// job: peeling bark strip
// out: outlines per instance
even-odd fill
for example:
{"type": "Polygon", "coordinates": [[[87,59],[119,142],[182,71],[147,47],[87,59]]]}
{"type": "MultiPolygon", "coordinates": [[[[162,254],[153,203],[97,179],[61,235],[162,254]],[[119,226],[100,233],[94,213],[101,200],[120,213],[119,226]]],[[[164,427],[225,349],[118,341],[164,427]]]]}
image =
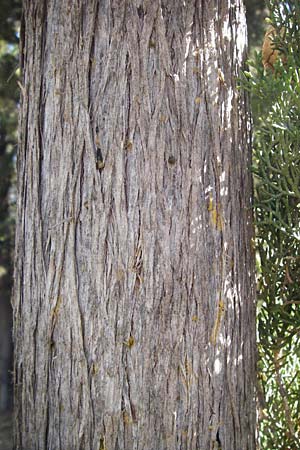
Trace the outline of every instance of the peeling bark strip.
{"type": "Polygon", "coordinates": [[[237,90],[237,78],[245,56],[246,35],[244,11],[241,0],[186,1],[178,0],[46,0],[24,0],[24,19],[22,36],[23,91],[20,119],[20,145],[18,159],[18,185],[19,193],[16,254],[14,311],[16,422],[15,442],[17,450],[209,450],[253,450],[255,422],[254,392],[255,344],[251,200],[250,156],[247,112],[244,94],[237,90]]]}

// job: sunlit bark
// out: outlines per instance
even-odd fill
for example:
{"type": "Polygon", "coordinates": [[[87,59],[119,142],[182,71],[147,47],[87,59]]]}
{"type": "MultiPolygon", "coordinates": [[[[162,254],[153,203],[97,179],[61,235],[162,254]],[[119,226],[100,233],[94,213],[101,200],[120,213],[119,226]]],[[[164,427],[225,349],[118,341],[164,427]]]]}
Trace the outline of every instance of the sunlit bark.
{"type": "Polygon", "coordinates": [[[50,1],[24,0],[23,93],[20,120],[20,146],[18,159],[19,187],[14,312],[16,403],[16,449],[46,449],[138,450],[187,449],[251,450],[255,448],[254,372],[255,350],[253,258],[250,242],[252,235],[250,157],[247,111],[244,95],[237,87],[237,79],[245,58],[246,33],[244,11],[240,0],[231,1],[133,0],[50,1]]]}

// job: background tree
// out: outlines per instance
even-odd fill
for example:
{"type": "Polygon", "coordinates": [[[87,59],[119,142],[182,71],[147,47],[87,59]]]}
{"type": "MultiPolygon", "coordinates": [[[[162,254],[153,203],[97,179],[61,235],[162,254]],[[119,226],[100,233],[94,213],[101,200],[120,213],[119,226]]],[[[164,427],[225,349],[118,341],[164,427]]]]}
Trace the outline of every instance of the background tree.
{"type": "Polygon", "coordinates": [[[267,16],[268,12],[267,7],[265,0],[245,0],[246,13],[247,21],[248,34],[249,44],[249,50],[256,48],[261,45],[261,41],[265,30],[264,24],[264,20],[267,16]]]}
{"type": "Polygon", "coordinates": [[[251,204],[250,153],[246,99],[237,88],[237,80],[244,63],[246,44],[246,26],[242,2],[138,1],[41,2],[37,0],[25,0],[21,50],[23,75],[18,166],[18,216],[17,220],[14,319],[16,398],[16,449],[23,449],[195,449],[199,448],[231,450],[255,448],[255,407],[254,403],[255,329],[251,204]]]}
{"type": "Polygon", "coordinates": [[[246,84],[252,93],[255,130],[254,151],[254,170],[256,178],[256,234],[259,276],[258,281],[259,300],[258,305],[259,369],[259,384],[258,389],[260,413],[259,417],[260,439],[261,448],[268,450],[272,448],[286,450],[300,447],[299,404],[300,377],[299,346],[300,317],[299,310],[300,290],[299,286],[300,264],[299,241],[300,236],[299,217],[300,196],[299,189],[299,180],[300,176],[299,161],[300,157],[299,148],[300,87],[299,80],[300,54],[299,50],[300,28],[300,6],[297,2],[289,1],[283,2],[274,0],[268,3],[270,14],[269,23],[274,27],[273,50],[278,52],[278,58],[274,66],[264,70],[261,59],[261,53],[257,54],[246,84]]]}
{"type": "Polygon", "coordinates": [[[12,203],[10,198],[12,182],[14,175],[14,168],[13,161],[15,154],[17,115],[16,107],[18,99],[17,79],[16,70],[18,65],[17,48],[18,40],[16,32],[17,28],[17,21],[20,15],[20,2],[7,2],[0,1],[0,125],[0,412],[4,411],[11,406],[12,398],[11,376],[12,366],[12,311],[10,302],[12,282],[13,236],[13,220],[9,210],[12,203]]]}

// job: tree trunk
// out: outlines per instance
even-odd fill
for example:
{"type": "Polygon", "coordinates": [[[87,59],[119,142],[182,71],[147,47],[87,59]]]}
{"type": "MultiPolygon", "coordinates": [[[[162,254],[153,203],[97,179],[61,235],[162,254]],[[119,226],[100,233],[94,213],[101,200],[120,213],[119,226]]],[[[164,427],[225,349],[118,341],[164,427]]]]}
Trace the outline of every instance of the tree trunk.
{"type": "MultiPolygon", "coordinates": [[[[10,294],[10,280],[12,280],[12,275],[9,279],[6,275],[2,276],[0,274],[0,351],[0,414],[12,408],[12,379],[11,375],[12,369],[12,313],[9,294],[10,294]]],[[[0,269],[1,271],[1,264],[0,269]]]]}
{"type": "Polygon", "coordinates": [[[251,203],[250,151],[246,101],[242,92],[237,90],[237,79],[245,56],[246,34],[243,1],[124,0],[56,1],[25,0],[22,46],[23,83],[18,164],[18,187],[19,191],[14,302],[16,449],[87,450],[209,450],[251,450],[255,448],[255,415],[254,392],[255,360],[255,329],[251,203]]]}

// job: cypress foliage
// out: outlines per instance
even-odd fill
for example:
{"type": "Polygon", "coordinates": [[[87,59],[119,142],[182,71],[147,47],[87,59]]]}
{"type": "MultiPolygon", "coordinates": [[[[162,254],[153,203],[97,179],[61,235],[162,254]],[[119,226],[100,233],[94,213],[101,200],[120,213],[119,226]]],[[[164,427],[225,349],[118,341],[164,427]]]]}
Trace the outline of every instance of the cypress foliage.
{"type": "Polygon", "coordinates": [[[250,61],[251,71],[244,74],[242,85],[251,92],[254,124],[253,157],[255,188],[256,241],[257,255],[258,285],[258,383],[259,436],[260,448],[268,450],[272,449],[284,450],[300,448],[300,348],[299,344],[300,326],[300,138],[300,3],[293,0],[287,1],[271,0],[267,3],[270,13],[268,23],[274,30],[269,37],[271,48],[278,57],[272,66],[263,65],[261,52],[256,53],[254,60],[250,61]]]}

